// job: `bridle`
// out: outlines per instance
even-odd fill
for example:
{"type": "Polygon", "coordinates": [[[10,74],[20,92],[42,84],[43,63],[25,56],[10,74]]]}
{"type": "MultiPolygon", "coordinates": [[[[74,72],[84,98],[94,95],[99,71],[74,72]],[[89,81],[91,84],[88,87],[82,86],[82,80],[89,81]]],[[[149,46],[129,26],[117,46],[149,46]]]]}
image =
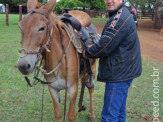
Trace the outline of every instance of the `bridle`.
{"type": "Polygon", "coordinates": [[[41,12],[34,10],[30,10],[32,11],[28,12],[28,16],[30,14],[38,13],[44,16],[45,16],[48,21],[47,29],[46,34],[46,35],[41,46],[40,47],[37,51],[28,51],[24,48],[23,47],[20,51],[19,49],[19,57],[22,58],[26,56],[28,54],[37,54],[37,60],[35,64],[33,72],[34,72],[34,80],[33,84],[31,84],[29,79],[26,75],[25,78],[25,79],[27,83],[30,87],[32,87],[38,83],[39,81],[42,84],[50,84],[53,82],[46,82],[42,80],[39,78],[38,77],[39,74],[41,70],[41,67],[40,69],[42,62],[41,54],[45,48],[47,52],[50,52],[50,50],[48,49],[50,45],[50,33],[51,35],[50,26],[50,22],[49,17],[45,14],[41,12]],[[46,41],[47,39],[48,37],[48,41],[46,41]]]}
{"type": "Polygon", "coordinates": [[[38,13],[44,16],[45,16],[48,21],[47,29],[46,34],[46,35],[42,44],[39,50],[35,51],[28,51],[24,48],[23,47],[20,51],[19,49],[19,54],[23,53],[22,52],[23,50],[24,52],[23,56],[21,55],[18,56],[23,57],[24,57],[28,54],[35,54],[40,55],[45,47],[46,49],[48,44],[49,47],[50,45],[50,32],[51,34],[50,27],[50,22],[49,17],[45,14],[36,10],[32,10],[30,11],[29,11],[27,15],[31,14],[38,13]],[[46,42],[46,38],[48,37],[48,41],[47,44],[46,42]],[[45,46],[45,42],[46,44],[46,45],[45,46]]]}
{"type": "MultiPolygon", "coordinates": [[[[20,51],[19,49],[19,57],[23,58],[24,57],[28,54],[37,54],[37,60],[35,64],[33,72],[34,72],[34,80],[33,84],[31,84],[29,79],[26,75],[25,78],[25,79],[27,83],[30,87],[32,87],[38,83],[39,81],[42,84],[50,84],[53,82],[47,82],[46,80],[46,82],[40,79],[38,76],[40,72],[45,75],[49,75],[51,74],[58,69],[57,73],[57,75],[59,71],[58,67],[59,68],[63,59],[66,58],[66,54],[67,54],[69,48],[72,41],[72,40],[69,33],[66,28],[68,28],[68,26],[64,26],[64,28],[68,34],[68,35],[70,38],[70,40],[65,50],[64,48],[63,35],[61,31],[58,26],[58,25],[55,26],[58,31],[59,31],[61,43],[62,53],[63,51],[62,56],[58,62],[51,71],[47,72],[47,71],[41,68],[42,60],[41,55],[44,49],[48,52],[50,52],[49,48],[50,46],[51,41],[50,40],[51,33],[50,28],[50,22],[49,17],[45,14],[41,12],[34,10],[33,10],[28,13],[29,14],[38,13],[44,16],[48,19],[48,23],[47,28],[46,35],[41,46],[40,47],[38,51],[28,51],[24,48],[23,47],[20,51]],[[48,41],[46,41],[47,39],[48,37],[48,41]]],[[[67,71],[67,68],[66,69],[67,71]]]]}

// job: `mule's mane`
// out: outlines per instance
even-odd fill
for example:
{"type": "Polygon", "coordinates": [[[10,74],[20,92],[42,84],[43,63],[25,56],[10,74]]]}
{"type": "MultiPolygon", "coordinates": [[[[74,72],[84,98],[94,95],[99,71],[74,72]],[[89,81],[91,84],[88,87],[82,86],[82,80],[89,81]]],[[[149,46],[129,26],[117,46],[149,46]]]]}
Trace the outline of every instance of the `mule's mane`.
{"type": "Polygon", "coordinates": [[[49,16],[50,22],[52,25],[56,25],[56,24],[61,28],[62,28],[64,24],[55,14],[51,13],[49,16]]]}

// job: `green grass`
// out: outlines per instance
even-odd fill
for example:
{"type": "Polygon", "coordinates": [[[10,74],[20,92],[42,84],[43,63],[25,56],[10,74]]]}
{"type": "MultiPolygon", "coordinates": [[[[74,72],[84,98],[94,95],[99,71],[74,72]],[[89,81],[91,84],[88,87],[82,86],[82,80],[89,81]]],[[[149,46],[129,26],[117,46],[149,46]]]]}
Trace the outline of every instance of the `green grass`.
{"type": "MultiPolygon", "coordinates": [[[[23,77],[20,73],[14,66],[18,59],[18,51],[20,48],[20,44],[21,36],[20,31],[17,25],[18,23],[18,15],[10,15],[9,18],[10,18],[9,27],[5,26],[5,15],[0,14],[0,122],[36,122],[40,121],[41,113],[41,103],[42,89],[42,85],[38,84],[35,88],[28,88],[25,81],[23,77]]],[[[153,116],[153,106],[150,102],[154,100],[153,95],[153,83],[154,77],[150,77],[153,72],[153,67],[158,67],[160,75],[159,90],[160,95],[159,99],[160,105],[159,104],[160,109],[159,110],[160,118],[163,118],[163,81],[163,63],[154,60],[150,60],[144,56],[142,57],[143,65],[143,72],[140,78],[135,79],[130,89],[129,90],[129,94],[127,102],[127,122],[146,122],[151,120],[148,118],[153,116]]],[[[97,122],[100,122],[102,105],[103,105],[104,83],[96,82],[95,81],[94,101],[95,113],[97,122]]],[[[51,122],[55,120],[53,113],[52,101],[49,94],[46,86],[45,85],[44,108],[44,122],[51,122]]],[[[89,110],[85,111],[77,114],[77,122],[88,122],[89,110]]],[[[89,108],[89,95],[88,90],[85,90],[84,103],[89,108]]],[[[61,101],[62,112],[63,114],[64,94],[64,90],[60,93],[62,94],[61,101]]],[[[100,22],[100,18],[94,21],[100,22]]],[[[78,108],[76,103],[76,113],[78,108]]],[[[79,99],[79,93],[78,96],[77,103],[79,99]]]]}
{"type": "Polygon", "coordinates": [[[92,21],[94,23],[98,23],[105,22],[109,19],[107,18],[93,18],[92,21]]]}

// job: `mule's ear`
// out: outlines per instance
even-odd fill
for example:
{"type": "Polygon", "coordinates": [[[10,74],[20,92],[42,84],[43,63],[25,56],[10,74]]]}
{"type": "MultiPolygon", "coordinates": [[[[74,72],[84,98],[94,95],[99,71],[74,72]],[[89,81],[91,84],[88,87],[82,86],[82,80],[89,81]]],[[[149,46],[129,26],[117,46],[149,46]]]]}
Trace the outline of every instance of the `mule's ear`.
{"type": "Polygon", "coordinates": [[[28,12],[36,8],[37,2],[38,4],[38,0],[28,0],[27,5],[27,10],[28,12]]]}
{"type": "Polygon", "coordinates": [[[50,14],[52,11],[56,2],[56,0],[50,0],[43,6],[43,10],[46,14],[50,14]]]}

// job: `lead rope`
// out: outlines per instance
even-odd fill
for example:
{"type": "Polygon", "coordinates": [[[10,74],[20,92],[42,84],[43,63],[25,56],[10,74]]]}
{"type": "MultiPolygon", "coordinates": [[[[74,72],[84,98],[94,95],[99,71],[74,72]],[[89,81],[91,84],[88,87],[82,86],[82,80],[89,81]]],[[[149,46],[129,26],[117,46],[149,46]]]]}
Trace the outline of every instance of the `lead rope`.
{"type": "Polygon", "coordinates": [[[66,115],[66,111],[67,99],[67,87],[68,89],[67,84],[67,74],[68,76],[67,70],[68,72],[67,67],[67,56],[65,57],[66,65],[66,84],[65,95],[64,108],[64,118],[63,122],[65,122],[66,115]]]}
{"type": "MultiPolygon", "coordinates": [[[[67,57],[65,54],[66,67],[66,84],[65,95],[64,108],[64,118],[63,122],[65,122],[66,115],[66,111],[67,99],[67,89],[68,91],[67,82],[67,77],[68,73],[67,72],[68,72],[67,63],[67,57]]],[[[68,25],[64,26],[64,28],[66,31],[70,39],[70,42],[73,42],[76,40],[75,35],[74,35],[72,26],[70,24],[66,24],[68,25]]],[[[67,48],[66,53],[67,55],[68,50],[67,48]]],[[[70,46],[69,44],[68,47],[70,46]]],[[[74,44],[75,43],[73,43],[73,44],[74,44]]],[[[79,48],[80,48],[80,47],[79,46],[79,48]]]]}
{"type": "MultiPolygon", "coordinates": [[[[65,94],[64,107],[64,118],[63,122],[65,122],[66,116],[66,112],[67,98],[67,87],[68,89],[67,84],[67,77],[68,73],[67,62],[67,56],[65,55],[66,69],[66,83],[65,94]]],[[[70,38],[70,42],[72,39],[72,35],[71,37],[69,33],[68,35],[70,38]]],[[[68,34],[67,28],[64,29],[67,31],[68,34]]],[[[68,51],[67,49],[66,53],[68,51]]]]}
{"type": "Polygon", "coordinates": [[[61,59],[60,59],[58,64],[50,71],[48,72],[45,70],[44,69],[40,69],[43,74],[48,75],[52,74],[52,73],[58,69],[61,64],[61,61],[65,58],[71,43],[73,42],[74,39],[75,41],[75,35],[73,34],[73,30],[71,25],[69,24],[63,26],[68,35],[68,36],[70,39],[70,40],[64,54],[61,59]]]}
{"type": "Polygon", "coordinates": [[[41,122],[43,122],[43,111],[44,107],[43,109],[44,105],[44,86],[43,84],[42,95],[42,104],[41,117],[41,122]]]}

